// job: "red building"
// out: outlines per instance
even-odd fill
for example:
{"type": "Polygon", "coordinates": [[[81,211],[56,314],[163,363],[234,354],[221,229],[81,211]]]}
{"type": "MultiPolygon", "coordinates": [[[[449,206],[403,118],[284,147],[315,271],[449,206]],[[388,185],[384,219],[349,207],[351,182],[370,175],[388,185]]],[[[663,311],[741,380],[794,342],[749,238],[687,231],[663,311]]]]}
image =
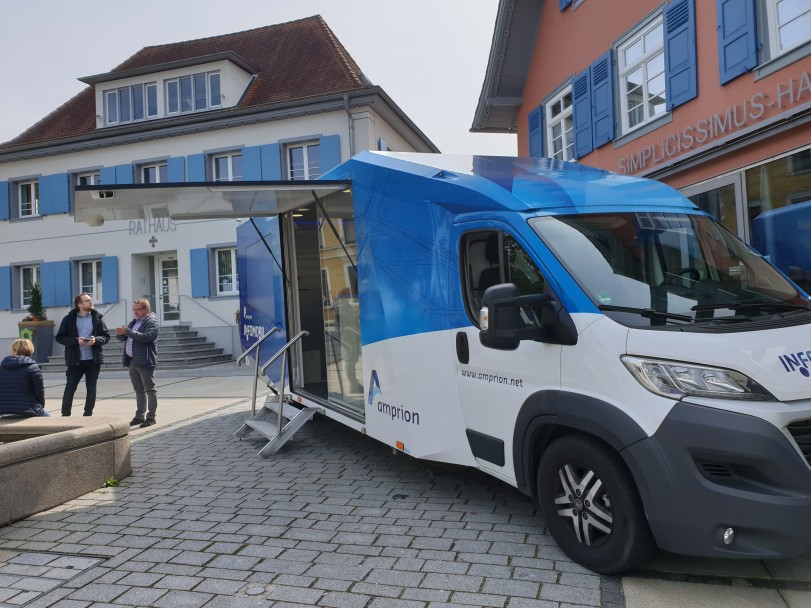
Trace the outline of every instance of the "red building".
{"type": "Polygon", "coordinates": [[[679,189],[802,284],[811,269],[811,0],[637,0],[624,2],[591,0],[501,0],[487,72],[472,131],[517,133],[519,154],[549,157],[660,180],[679,189]]]}

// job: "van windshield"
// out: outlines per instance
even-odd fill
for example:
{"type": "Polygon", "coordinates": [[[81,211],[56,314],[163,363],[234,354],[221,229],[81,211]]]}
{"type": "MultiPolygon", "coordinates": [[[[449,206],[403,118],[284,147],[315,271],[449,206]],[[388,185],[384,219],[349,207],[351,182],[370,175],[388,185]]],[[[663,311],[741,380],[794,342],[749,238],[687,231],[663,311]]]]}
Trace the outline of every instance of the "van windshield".
{"type": "Polygon", "coordinates": [[[547,216],[530,220],[530,225],[598,307],[616,321],[629,326],[667,326],[709,324],[716,325],[770,320],[792,322],[809,322],[809,299],[772,266],[716,221],[704,215],[665,213],[601,213],[565,216],[547,216]]]}

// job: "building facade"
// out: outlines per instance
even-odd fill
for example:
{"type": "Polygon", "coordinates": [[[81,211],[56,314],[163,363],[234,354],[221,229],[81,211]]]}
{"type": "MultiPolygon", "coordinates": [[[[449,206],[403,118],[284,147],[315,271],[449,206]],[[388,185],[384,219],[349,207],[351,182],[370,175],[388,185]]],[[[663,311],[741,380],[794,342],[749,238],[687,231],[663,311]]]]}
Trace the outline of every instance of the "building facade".
{"type": "Polygon", "coordinates": [[[518,133],[519,154],[573,161],[621,173],[657,179],[674,186],[771,260],[808,291],[811,263],[811,0],[643,0],[619,3],[590,0],[559,0],[541,3],[530,0],[501,0],[489,63],[472,131],[518,133]]]}
{"type": "MultiPolygon", "coordinates": [[[[320,16],[233,34],[144,48],[108,73],[81,78],[87,88],[0,149],[0,348],[15,338],[31,298],[31,286],[38,283],[49,318],[58,321],[71,308],[73,295],[83,290],[92,295],[111,328],[129,319],[132,299],[147,297],[162,325],[189,324],[231,354],[239,351],[236,314],[239,308],[236,227],[247,219],[171,221],[158,204],[137,217],[117,221],[76,223],[73,217],[74,188],[78,185],[314,179],[362,149],[437,152],[432,143],[381,89],[369,82],[320,16]]],[[[332,305],[327,290],[324,306],[332,305]]]]}

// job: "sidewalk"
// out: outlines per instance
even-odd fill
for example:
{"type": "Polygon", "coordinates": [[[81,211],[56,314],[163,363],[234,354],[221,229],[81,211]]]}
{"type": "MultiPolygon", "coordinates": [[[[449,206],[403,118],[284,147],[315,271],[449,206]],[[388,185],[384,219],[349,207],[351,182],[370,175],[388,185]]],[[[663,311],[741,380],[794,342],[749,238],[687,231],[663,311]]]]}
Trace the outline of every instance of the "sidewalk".
{"type": "MultiPolygon", "coordinates": [[[[226,364],[193,370],[158,372],[158,425],[131,431],[133,474],[116,487],[103,488],[51,510],[0,529],[0,606],[81,608],[107,606],[286,608],[316,606],[335,608],[411,608],[471,606],[522,608],[621,607],[634,608],[797,608],[811,606],[811,558],[777,562],[737,562],[656,556],[644,571],[623,579],[595,575],[568,560],[550,539],[532,501],[504,483],[473,470],[413,460],[324,417],[315,417],[277,455],[262,460],[256,454],[265,441],[232,437],[250,411],[252,369],[226,364]]],[[[131,418],[135,406],[127,372],[102,372],[96,411],[131,418]]],[[[46,374],[47,408],[58,416],[64,375],[46,374]]],[[[81,414],[81,400],[77,395],[73,414],[81,414]]]]}

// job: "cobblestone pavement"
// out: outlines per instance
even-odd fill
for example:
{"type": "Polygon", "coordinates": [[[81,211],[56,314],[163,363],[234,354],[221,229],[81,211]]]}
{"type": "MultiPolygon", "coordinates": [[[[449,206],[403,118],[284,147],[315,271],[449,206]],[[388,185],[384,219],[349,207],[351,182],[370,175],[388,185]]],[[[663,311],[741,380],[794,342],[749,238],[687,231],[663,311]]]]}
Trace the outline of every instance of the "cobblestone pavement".
{"type": "Polygon", "coordinates": [[[132,437],[133,474],[116,487],[104,488],[0,530],[0,606],[81,608],[90,606],[225,607],[438,608],[448,606],[489,606],[510,608],[625,607],[620,579],[598,576],[569,561],[555,545],[532,501],[507,485],[471,469],[415,461],[322,416],[313,420],[277,455],[263,460],[255,454],[264,443],[231,436],[247,415],[244,403],[132,437]]]}

